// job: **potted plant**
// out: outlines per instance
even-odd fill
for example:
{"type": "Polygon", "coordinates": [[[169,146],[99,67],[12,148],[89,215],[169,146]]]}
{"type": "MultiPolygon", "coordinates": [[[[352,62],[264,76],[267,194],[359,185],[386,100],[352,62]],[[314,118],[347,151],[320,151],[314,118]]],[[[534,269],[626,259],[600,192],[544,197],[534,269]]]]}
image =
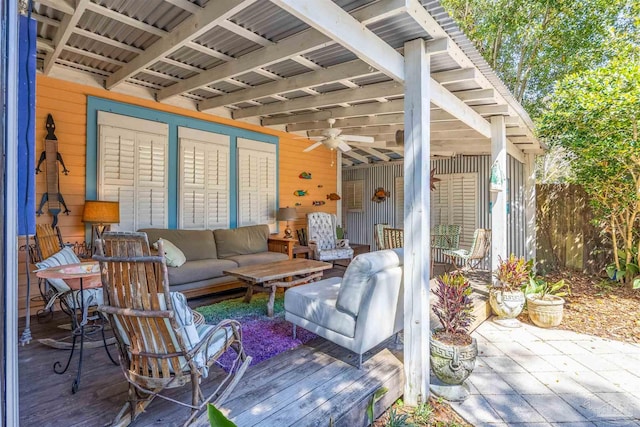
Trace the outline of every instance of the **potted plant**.
{"type": "Polygon", "coordinates": [[[561,323],[563,315],[563,309],[565,301],[563,297],[570,294],[570,289],[568,284],[562,279],[556,283],[551,283],[542,278],[531,276],[525,291],[527,305],[527,309],[530,320],[537,326],[547,328],[558,326],[561,323]]]}
{"type": "MultiPolygon", "coordinates": [[[[469,281],[461,274],[445,274],[436,278],[436,287],[433,292],[437,300],[432,308],[442,327],[432,330],[430,344],[430,354],[431,368],[438,379],[447,385],[461,385],[468,377],[474,368],[477,355],[477,341],[469,335],[469,329],[475,317],[472,312],[473,306],[470,296],[472,289],[469,281]]],[[[468,395],[463,392],[463,397],[456,399],[446,396],[451,400],[461,400],[468,395]]],[[[460,390],[456,394],[460,394],[460,390]]]]}
{"type": "Polygon", "coordinates": [[[491,308],[498,317],[497,322],[505,326],[518,327],[519,323],[515,318],[521,313],[525,303],[525,296],[522,288],[528,281],[531,274],[533,263],[532,261],[527,261],[522,257],[516,257],[513,253],[505,260],[499,257],[499,264],[497,269],[494,273],[495,282],[489,286],[489,300],[491,308]]]}

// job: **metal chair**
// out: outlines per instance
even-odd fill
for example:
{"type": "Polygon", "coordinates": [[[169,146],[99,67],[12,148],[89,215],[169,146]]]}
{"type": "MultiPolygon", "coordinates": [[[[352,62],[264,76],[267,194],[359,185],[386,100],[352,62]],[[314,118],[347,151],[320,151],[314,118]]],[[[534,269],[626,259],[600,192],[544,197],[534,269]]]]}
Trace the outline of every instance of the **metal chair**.
{"type": "Polygon", "coordinates": [[[385,245],[384,238],[384,229],[389,228],[393,228],[389,224],[385,223],[379,223],[374,225],[374,238],[376,245],[377,250],[381,250],[388,249],[385,245]]]}
{"type": "Polygon", "coordinates": [[[457,270],[468,268],[468,269],[475,270],[488,254],[491,246],[491,230],[487,229],[476,229],[474,233],[473,239],[469,250],[462,249],[452,250],[443,250],[443,255],[447,257],[455,268],[457,270]],[[460,266],[457,264],[455,260],[459,258],[462,262],[460,266]]]}
{"type": "Polygon", "coordinates": [[[113,425],[126,425],[134,421],[156,396],[190,408],[191,416],[185,421],[186,426],[211,402],[217,405],[221,405],[237,384],[250,363],[251,357],[245,355],[242,343],[240,323],[234,320],[225,320],[215,325],[195,325],[184,295],[178,292],[170,292],[167,269],[162,240],[158,241],[158,256],[151,256],[146,233],[126,233],[106,232],[97,242],[97,254],[93,258],[100,262],[105,303],[98,309],[106,315],[113,326],[119,348],[120,366],[129,385],[128,401],[116,416],[113,425]],[[205,397],[200,387],[201,379],[207,377],[209,368],[228,348],[233,348],[237,355],[227,375],[210,395],[205,397]],[[192,389],[191,405],[163,395],[163,390],[184,386],[190,382],[192,389]]]}

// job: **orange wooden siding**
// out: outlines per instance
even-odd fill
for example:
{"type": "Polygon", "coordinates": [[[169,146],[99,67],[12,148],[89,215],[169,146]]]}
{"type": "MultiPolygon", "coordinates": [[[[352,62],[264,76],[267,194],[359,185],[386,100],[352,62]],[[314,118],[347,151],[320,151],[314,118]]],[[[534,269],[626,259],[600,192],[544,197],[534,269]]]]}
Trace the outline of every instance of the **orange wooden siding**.
{"type": "MultiPolygon", "coordinates": [[[[297,201],[303,205],[297,207],[298,220],[289,224],[295,229],[306,226],[306,212],[317,211],[336,212],[336,202],[326,200],[326,195],[337,190],[335,153],[320,147],[308,153],[302,153],[310,142],[304,139],[295,139],[286,133],[254,125],[135,97],[38,75],[36,91],[36,116],[35,120],[36,150],[36,162],[44,148],[46,116],[51,113],[55,121],[59,150],[70,173],[66,175],[59,173],[60,190],[70,211],[70,215],[59,215],[59,224],[65,242],[83,241],[85,237],[85,227],[81,220],[85,197],[86,131],[87,96],[94,96],[193,118],[237,127],[280,137],[280,164],[279,168],[280,186],[280,206],[294,206],[297,201]],[[293,192],[300,189],[310,191],[306,197],[295,197],[293,192]],[[304,171],[312,173],[312,179],[307,181],[297,177],[304,171]],[[313,200],[326,201],[324,206],[312,206],[313,200]]],[[[19,252],[20,315],[24,315],[27,277],[24,251],[19,252]]],[[[36,208],[46,188],[45,174],[37,174],[36,179],[36,208]]],[[[44,215],[36,218],[36,223],[50,223],[52,219],[44,205],[44,215]]],[[[39,295],[35,275],[31,274],[31,296],[39,295]]],[[[32,304],[32,313],[43,305],[35,300],[32,304]]],[[[19,244],[24,246],[24,238],[19,244]]]]}

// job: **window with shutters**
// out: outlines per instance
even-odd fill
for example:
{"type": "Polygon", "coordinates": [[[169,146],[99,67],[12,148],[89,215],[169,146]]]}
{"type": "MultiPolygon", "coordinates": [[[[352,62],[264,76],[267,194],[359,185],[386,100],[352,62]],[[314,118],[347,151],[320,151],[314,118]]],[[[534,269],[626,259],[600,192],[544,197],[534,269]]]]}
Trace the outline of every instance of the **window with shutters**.
{"type": "Polygon", "coordinates": [[[167,227],[167,146],[168,126],[165,124],[99,111],[98,118],[99,145],[98,150],[98,196],[100,200],[120,202],[120,223],[112,225],[113,230],[135,230],[146,227],[167,227]]]}
{"type": "Polygon", "coordinates": [[[363,212],[364,198],[364,180],[355,180],[353,181],[347,181],[343,182],[344,204],[344,209],[348,212],[363,212]]]}
{"type": "MultiPolygon", "coordinates": [[[[461,225],[460,248],[466,248],[470,247],[475,229],[478,228],[478,194],[477,175],[472,173],[464,174],[450,174],[437,176],[440,180],[436,185],[436,189],[430,192],[431,211],[430,215],[431,227],[442,224],[461,225]]],[[[397,177],[395,181],[396,227],[403,228],[403,222],[397,222],[402,218],[404,207],[404,177],[397,177]]]]}
{"type": "Polygon", "coordinates": [[[404,228],[404,178],[401,176],[395,178],[394,182],[395,214],[395,222],[394,226],[397,228],[404,228]]]}
{"type": "Polygon", "coordinates": [[[276,163],[276,146],[273,144],[238,138],[237,147],[238,154],[237,158],[238,164],[238,226],[261,224],[268,224],[274,231],[276,223],[277,170],[276,163]]]}
{"type": "Polygon", "coordinates": [[[178,220],[179,228],[190,229],[212,229],[229,227],[229,176],[230,136],[180,127],[178,128],[180,157],[179,166],[179,180],[180,184],[178,220]]]}
{"type": "Polygon", "coordinates": [[[462,174],[451,174],[437,176],[442,180],[436,184],[436,189],[431,192],[431,227],[440,224],[453,224],[461,226],[460,243],[460,248],[467,248],[471,245],[475,229],[478,228],[478,193],[477,174],[471,173],[466,173],[462,174]]]}

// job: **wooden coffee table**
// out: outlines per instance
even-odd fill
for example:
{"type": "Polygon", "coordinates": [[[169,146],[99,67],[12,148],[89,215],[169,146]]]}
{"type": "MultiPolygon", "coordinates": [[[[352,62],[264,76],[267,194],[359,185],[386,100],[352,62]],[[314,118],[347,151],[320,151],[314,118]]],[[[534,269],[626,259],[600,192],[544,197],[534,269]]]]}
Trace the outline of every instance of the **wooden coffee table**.
{"type": "Polygon", "coordinates": [[[224,271],[224,273],[237,278],[241,281],[247,284],[247,292],[245,296],[244,302],[250,302],[254,291],[263,292],[270,292],[267,308],[267,313],[269,317],[273,317],[276,288],[280,287],[285,289],[293,286],[318,280],[322,277],[324,270],[332,268],[332,264],[324,262],[299,258],[242,267],[224,271]]]}

